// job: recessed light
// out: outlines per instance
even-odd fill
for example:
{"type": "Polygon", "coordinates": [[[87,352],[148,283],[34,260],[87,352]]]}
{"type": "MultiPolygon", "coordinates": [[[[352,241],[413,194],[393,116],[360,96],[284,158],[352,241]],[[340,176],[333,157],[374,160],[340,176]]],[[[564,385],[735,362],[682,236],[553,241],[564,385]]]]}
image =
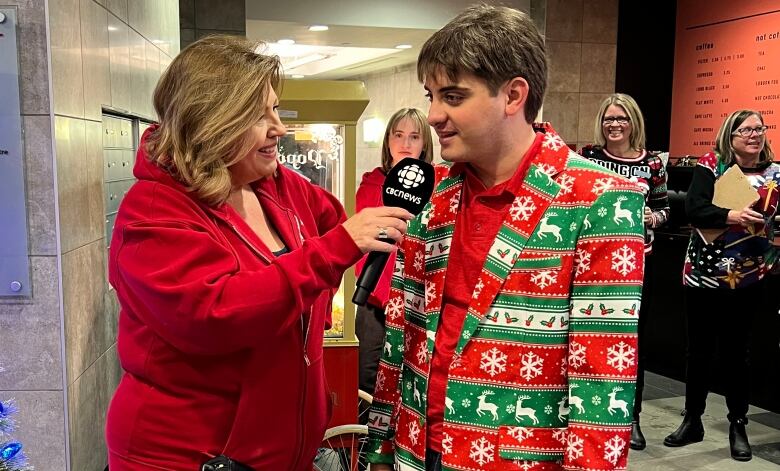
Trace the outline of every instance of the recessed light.
{"type": "Polygon", "coordinates": [[[326,31],[330,28],[326,25],[312,25],[308,27],[309,31],[316,32],[326,31]]]}
{"type": "Polygon", "coordinates": [[[295,41],[292,39],[281,39],[277,41],[278,44],[283,45],[291,45],[295,44],[295,41]]]}
{"type": "Polygon", "coordinates": [[[290,76],[292,77],[290,78],[295,79],[301,79],[305,77],[305,75],[299,74],[294,74],[290,76]]]}
{"type": "Polygon", "coordinates": [[[411,49],[413,46],[409,44],[400,44],[394,47],[397,49],[411,49]]]}

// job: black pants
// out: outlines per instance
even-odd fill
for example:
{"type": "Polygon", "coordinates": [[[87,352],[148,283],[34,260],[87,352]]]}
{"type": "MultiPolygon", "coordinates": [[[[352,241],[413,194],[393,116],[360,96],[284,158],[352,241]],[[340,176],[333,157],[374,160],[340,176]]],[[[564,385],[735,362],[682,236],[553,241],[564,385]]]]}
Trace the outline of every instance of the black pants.
{"type": "Polygon", "coordinates": [[[687,374],[685,408],[691,415],[700,415],[704,412],[709,389],[710,365],[722,376],[726,389],[726,401],[729,412],[728,419],[732,420],[745,417],[749,406],[750,381],[749,362],[749,337],[752,318],[762,307],[764,296],[764,282],[758,282],[741,289],[715,289],[686,287],[687,374]]]}
{"type": "Polygon", "coordinates": [[[637,368],[637,376],[635,398],[633,418],[638,422],[641,411],[644,386],[644,379],[646,359],[645,339],[647,335],[646,327],[648,322],[647,316],[651,313],[651,307],[650,302],[653,295],[652,273],[653,259],[653,254],[645,255],[644,276],[642,294],[642,300],[638,320],[638,345],[637,368]]]}
{"type": "Polygon", "coordinates": [[[382,308],[367,304],[357,308],[355,331],[359,341],[359,388],[373,395],[379,361],[381,357],[385,339],[385,314],[382,308]]]}

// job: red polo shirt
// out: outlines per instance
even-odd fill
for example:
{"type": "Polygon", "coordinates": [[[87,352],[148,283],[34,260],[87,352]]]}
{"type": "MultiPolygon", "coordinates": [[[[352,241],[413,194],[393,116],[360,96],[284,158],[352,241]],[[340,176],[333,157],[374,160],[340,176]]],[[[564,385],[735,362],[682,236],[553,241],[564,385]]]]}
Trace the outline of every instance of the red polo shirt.
{"type": "Polygon", "coordinates": [[[468,165],[457,163],[450,168],[450,175],[465,174],[459,211],[457,215],[443,291],[442,308],[431,365],[428,389],[427,429],[428,448],[441,452],[447,379],[451,361],[461,333],[468,306],[489,250],[524,179],[531,161],[540,150],[543,134],[537,133],[536,139],[523,157],[514,175],[509,180],[487,189],[468,165]]]}

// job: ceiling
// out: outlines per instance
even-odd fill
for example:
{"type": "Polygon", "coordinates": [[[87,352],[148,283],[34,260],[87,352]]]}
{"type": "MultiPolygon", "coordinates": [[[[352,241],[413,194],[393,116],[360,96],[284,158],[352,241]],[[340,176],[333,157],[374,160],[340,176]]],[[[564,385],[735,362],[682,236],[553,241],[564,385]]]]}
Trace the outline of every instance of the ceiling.
{"type": "MultiPolygon", "coordinates": [[[[268,43],[265,51],[281,55],[286,75],[301,74],[306,78],[327,79],[344,79],[415,62],[421,47],[428,37],[445,24],[475,0],[395,0],[391,2],[384,0],[345,0],[295,1],[246,0],[246,34],[249,39],[268,43]],[[313,46],[300,49],[272,44],[281,39],[293,39],[296,45],[313,46]],[[327,25],[330,29],[320,32],[310,32],[309,25],[327,25]],[[409,49],[395,49],[400,44],[412,45],[409,49]]],[[[529,12],[531,0],[510,0],[502,3],[529,12]]]]}

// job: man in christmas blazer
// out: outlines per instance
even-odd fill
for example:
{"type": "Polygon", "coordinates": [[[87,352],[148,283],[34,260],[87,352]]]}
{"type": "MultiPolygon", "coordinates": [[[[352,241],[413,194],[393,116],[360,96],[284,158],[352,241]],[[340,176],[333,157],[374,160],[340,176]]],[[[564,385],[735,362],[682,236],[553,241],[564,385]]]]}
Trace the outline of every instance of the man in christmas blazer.
{"type": "MultiPolygon", "coordinates": [[[[432,59],[426,42],[417,67],[431,99],[429,119],[440,138],[443,158],[458,165],[437,167],[437,189],[421,215],[411,222],[399,250],[386,317],[387,333],[369,420],[369,459],[373,469],[390,469],[386,464],[397,462],[402,470],[617,470],[626,468],[636,373],[637,322],[643,274],[643,195],[635,184],[573,153],[548,124],[535,129],[530,123],[539,108],[545,86],[530,74],[505,80],[493,95],[489,80],[474,72],[485,64],[448,75],[451,65],[432,59]],[[443,292],[451,258],[458,258],[455,222],[463,208],[464,172],[454,170],[466,165],[488,183],[500,183],[509,177],[489,173],[504,161],[514,162],[513,174],[522,176],[486,257],[471,296],[451,363],[447,369],[445,404],[428,404],[429,381],[443,309],[443,292]],[[432,408],[444,409],[439,453],[430,447],[426,421],[432,408]],[[514,152],[500,154],[507,141],[514,152]],[[487,121],[491,134],[479,134],[487,121]]],[[[506,8],[483,6],[469,8],[451,23],[467,29],[483,27],[481,33],[496,31],[507,14],[524,28],[534,28],[523,14],[506,8]]],[[[429,41],[444,43],[446,48],[464,44],[501,45],[501,39],[473,42],[456,37],[437,38],[435,34],[429,41]]],[[[532,46],[543,49],[537,32],[532,46]]],[[[485,63],[501,62],[498,58],[486,57],[485,63]]]]}

